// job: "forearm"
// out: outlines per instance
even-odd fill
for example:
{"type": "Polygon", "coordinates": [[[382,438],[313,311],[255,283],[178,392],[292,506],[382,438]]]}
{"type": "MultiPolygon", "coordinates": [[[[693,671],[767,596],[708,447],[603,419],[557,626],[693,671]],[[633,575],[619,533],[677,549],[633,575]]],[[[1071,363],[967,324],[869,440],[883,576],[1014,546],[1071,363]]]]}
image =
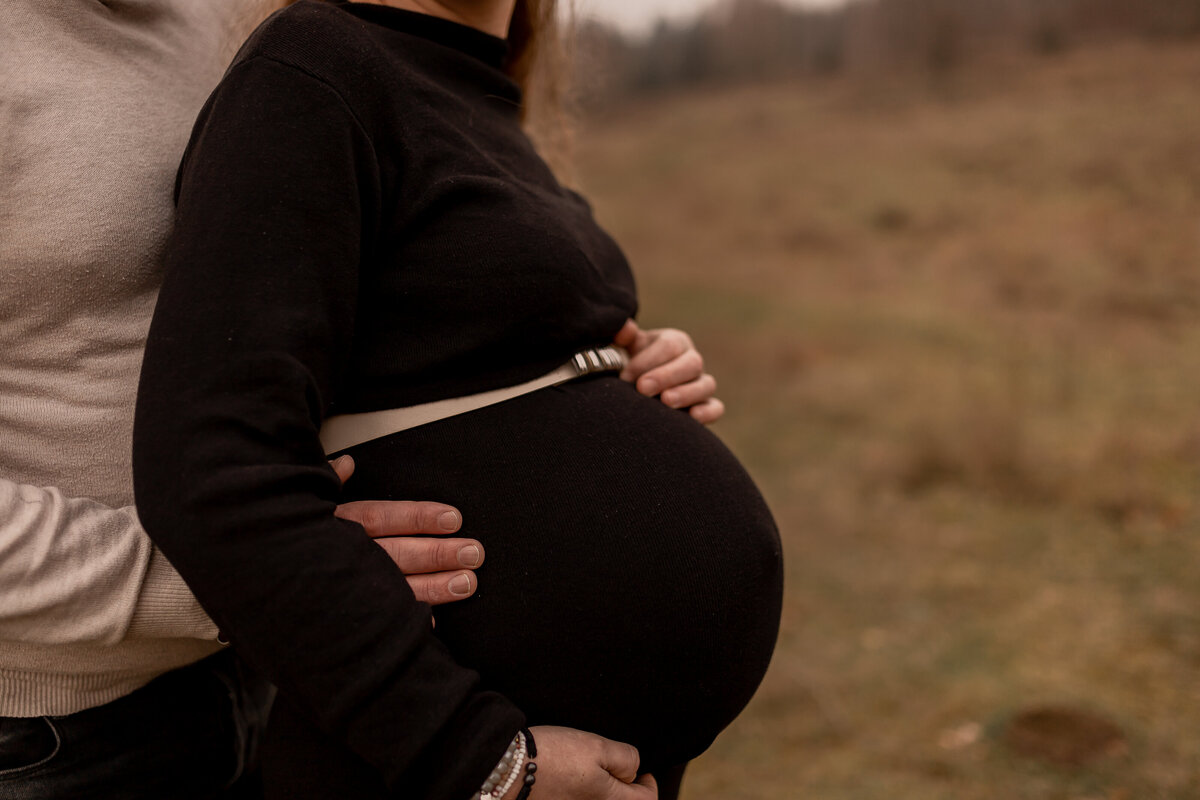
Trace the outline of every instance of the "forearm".
{"type": "Polygon", "coordinates": [[[215,639],[217,630],[180,577],[147,537],[132,507],[112,508],[86,498],[67,498],[59,490],[0,481],[0,639],[46,645],[71,644],[114,644],[126,638],[184,638],[215,639]]]}

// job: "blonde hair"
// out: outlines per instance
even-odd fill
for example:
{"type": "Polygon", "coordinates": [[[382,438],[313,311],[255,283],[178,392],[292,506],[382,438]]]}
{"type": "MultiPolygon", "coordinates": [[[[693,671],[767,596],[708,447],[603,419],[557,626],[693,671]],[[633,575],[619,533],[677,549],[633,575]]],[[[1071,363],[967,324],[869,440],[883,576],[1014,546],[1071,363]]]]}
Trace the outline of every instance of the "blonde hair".
{"type": "Polygon", "coordinates": [[[561,102],[565,75],[564,44],[560,35],[557,0],[517,0],[508,36],[510,51],[505,70],[521,88],[525,96],[537,91],[546,96],[535,99],[549,99],[556,103],[561,102]]]}
{"type": "MultiPolygon", "coordinates": [[[[575,176],[572,167],[573,132],[572,115],[566,104],[571,74],[570,14],[565,31],[559,3],[555,0],[517,0],[508,37],[510,51],[505,71],[521,87],[523,99],[521,118],[527,131],[559,178],[568,183],[575,183],[575,176]]],[[[572,11],[569,1],[566,11],[572,11]]]]}

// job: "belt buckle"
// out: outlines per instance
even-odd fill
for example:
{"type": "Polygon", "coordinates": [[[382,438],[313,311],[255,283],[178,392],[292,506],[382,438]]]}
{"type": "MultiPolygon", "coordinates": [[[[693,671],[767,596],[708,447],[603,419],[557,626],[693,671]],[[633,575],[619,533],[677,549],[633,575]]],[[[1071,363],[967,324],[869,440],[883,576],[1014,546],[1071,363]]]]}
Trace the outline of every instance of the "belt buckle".
{"type": "Polygon", "coordinates": [[[571,362],[576,372],[576,378],[595,373],[621,370],[625,366],[626,358],[622,352],[611,346],[585,349],[575,354],[571,362]]]}

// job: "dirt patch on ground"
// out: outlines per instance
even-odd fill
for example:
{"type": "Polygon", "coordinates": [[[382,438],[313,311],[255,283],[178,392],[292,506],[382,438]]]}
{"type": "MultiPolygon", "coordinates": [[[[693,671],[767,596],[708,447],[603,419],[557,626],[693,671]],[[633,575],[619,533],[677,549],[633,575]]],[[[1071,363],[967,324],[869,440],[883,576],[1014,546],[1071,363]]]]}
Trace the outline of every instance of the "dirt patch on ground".
{"type": "Polygon", "coordinates": [[[1094,713],[1063,707],[1036,707],[1019,712],[1010,722],[1004,732],[1003,740],[1010,749],[1021,755],[1064,766],[1079,766],[1096,760],[1121,756],[1129,752],[1125,734],[1116,724],[1094,713]]]}

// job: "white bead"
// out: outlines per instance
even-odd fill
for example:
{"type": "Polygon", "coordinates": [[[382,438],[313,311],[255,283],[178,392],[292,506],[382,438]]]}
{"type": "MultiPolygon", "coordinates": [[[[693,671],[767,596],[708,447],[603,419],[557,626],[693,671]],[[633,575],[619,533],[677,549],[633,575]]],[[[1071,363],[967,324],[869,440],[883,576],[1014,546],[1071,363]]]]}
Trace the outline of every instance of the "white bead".
{"type": "Polygon", "coordinates": [[[526,755],[526,744],[524,734],[519,732],[510,743],[503,756],[481,788],[479,795],[480,800],[496,800],[504,796],[520,776],[526,755]]]}
{"type": "Polygon", "coordinates": [[[497,798],[503,797],[515,783],[522,773],[522,768],[524,764],[526,753],[524,734],[518,734],[519,738],[519,742],[514,767],[508,775],[507,779],[501,786],[493,792],[493,796],[497,798]]]}

